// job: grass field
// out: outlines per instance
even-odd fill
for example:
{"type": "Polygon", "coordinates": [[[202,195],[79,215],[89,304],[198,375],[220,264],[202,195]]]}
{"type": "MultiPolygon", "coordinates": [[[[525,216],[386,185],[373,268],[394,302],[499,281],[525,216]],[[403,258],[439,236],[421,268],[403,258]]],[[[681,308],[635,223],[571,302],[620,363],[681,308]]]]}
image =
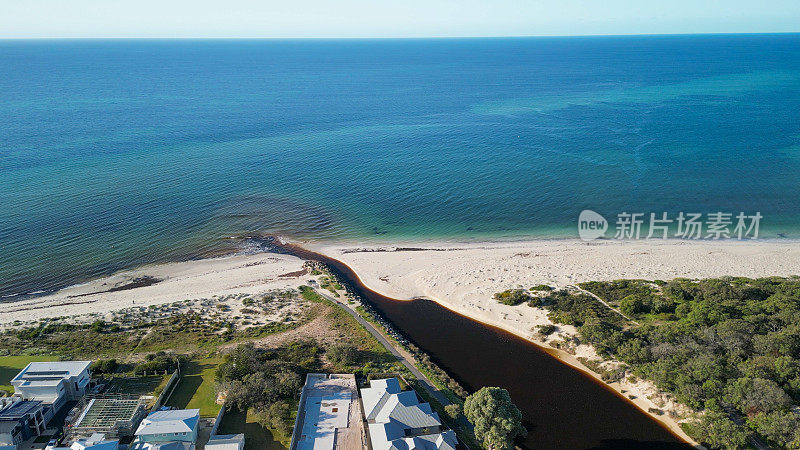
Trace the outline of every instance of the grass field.
{"type": "Polygon", "coordinates": [[[55,357],[39,356],[4,356],[0,358],[0,389],[13,394],[13,387],[10,383],[10,380],[20,372],[28,363],[36,361],[54,361],[59,360],[55,357]]]}
{"type": "Polygon", "coordinates": [[[222,422],[218,431],[219,434],[235,434],[244,433],[246,437],[244,450],[286,450],[287,446],[276,440],[271,431],[256,422],[252,414],[246,414],[234,409],[230,409],[224,414],[222,422]]]}
{"type": "Polygon", "coordinates": [[[215,371],[221,359],[216,357],[206,359],[189,361],[182,368],[182,376],[166,403],[166,405],[184,409],[200,409],[201,417],[215,417],[222,406],[215,403],[217,393],[215,383],[215,371]]]}

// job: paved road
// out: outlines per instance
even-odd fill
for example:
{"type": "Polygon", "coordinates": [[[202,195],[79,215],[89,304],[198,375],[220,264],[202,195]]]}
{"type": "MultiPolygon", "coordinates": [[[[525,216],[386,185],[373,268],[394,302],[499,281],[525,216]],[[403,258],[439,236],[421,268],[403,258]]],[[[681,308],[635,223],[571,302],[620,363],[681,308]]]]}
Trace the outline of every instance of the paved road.
{"type": "Polygon", "coordinates": [[[329,300],[341,308],[353,317],[401,362],[422,384],[425,388],[438,402],[444,406],[451,403],[430,381],[429,379],[416,368],[413,361],[401,354],[392,342],[385,338],[383,334],[367,321],[353,309],[341,302],[317,289],[314,289],[319,295],[329,300]]]}

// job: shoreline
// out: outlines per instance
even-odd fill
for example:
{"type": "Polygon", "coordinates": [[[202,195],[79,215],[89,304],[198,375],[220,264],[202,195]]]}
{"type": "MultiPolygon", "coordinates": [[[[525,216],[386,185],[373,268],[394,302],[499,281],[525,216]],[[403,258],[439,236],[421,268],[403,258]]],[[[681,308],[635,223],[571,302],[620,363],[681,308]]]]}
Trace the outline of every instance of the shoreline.
{"type": "MultiPolygon", "coordinates": [[[[436,299],[424,297],[419,297],[408,299],[394,299],[399,301],[429,300],[454,314],[459,315],[520,338],[540,349],[551,357],[585,375],[593,382],[610,391],[615,395],[626,402],[633,405],[643,413],[650,417],[666,430],[678,439],[697,448],[703,447],[683,431],[678,422],[666,415],[655,414],[647,409],[653,406],[639,397],[632,399],[625,395],[626,392],[619,381],[610,383],[604,381],[601,376],[582,363],[576,356],[564,350],[547,346],[516,330],[507,326],[501,321],[489,320],[467,309],[455,308],[450,304],[436,299]]],[[[365,288],[381,295],[386,295],[368,285],[358,272],[341,260],[337,260],[352,271],[365,288]]],[[[422,251],[417,249],[405,251],[422,251]]],[[[383,253],[383,251],[373,252],[369,253],[383,253]]],[[[323,255],[330,258],[336,259],[327,255],[323,255]]],[[[442,250],[429,250],[433,251],[444,251],[442,250]]]]}
{"type": "MultiPolygon", "coordinates": [[[[577,358],[595,356],[592,348],[583,344],[574,355],[546,344],[576,332],[570,327],[561,325],[549,340],[537,341],[532,329],[535,325],[549,323],[544,311],[522,305],[514,307],[499,304],[491,298],[493,294],[506,289],[537,284],[547,284],[561,288],[583,281],[625,278],[670,279],[678,277],[701,278],[729,275],[755,277],[775,275],[788,276],[800,274],[800,247],[788,242],[666,241],[600,241],[557,240],[485,242],[475,243],[433,241],[356,245],[307,242],[290,243],[337,260],[351,269],[365,287],[387,297],[399,300],[429,299],[454,313],[513,334],[540,348],[561,362],[581,371],[651,417],[680,439],[696,445],[669,414],[658,415],[647,408],[662,407],[647,398],[649,391],[625,382],[605,383],[601,377],[577,358]],[[637,394],[635,399],[629,398],[632,391],[637,394]]],[[[132,306],[147,306],[229,294],[256,293],[274,289],[295,288],[305,283],[302,259],[281,252],[279,248],[271,253],[266,247],[264,252],[144,266],[63,289],[52,294],[3,303],[4,307],[0,313],[0,329],[10,327],[14,321],[33,323],[43,319],[68,316],[97,316],[132,306]]]]}
{"type": "Polygon", "coordinates": [[[255,254],[242,254],[181,262],[147,265],[75,285],[45,295],[30,297],[20,300],[3,302],[0,311],[0,330],[14,325],[15,320],[24,324],[59,317],[102,315],[130,307],[146,307],[190,299],[197,299],[243,293],[250,294],[297,287],[304,282],[303,261],[290,255],[263,252],[255,254]]]}
{"type": "MultiPolygon", "coordinates": [[[[544,310],[523,305],[513,306],[501,305],[492,299],[493,293],[512,288],[537,284],[549,284],[562,289],[580,281],[605,280],[623,278],[670,279],[682,276],[689,278],[705,278],[729,275],[755,277],[776,275],[789,276],[800,274],[800,250],[773,242],[744,245],[737,243],[704,242],[676,245],[674,241],[651,243],[610,242],[590,243],[575,240],[559,242],[543,241],[485,243],[478,245],[448,243],[424,248],[406,248],[394,246],[374,247],[317,246],[310,249],[340,262],[351,269],[365,287],[384,296],[401,300],[428,299],[455,313],[513,334],[540,348],[553,357],[590,377],[655,420],[680,439],[694,446],[700,445],[686,434],[670,413],[686,412],[685,407],[676,403],[659,404],[663,394],[648,381],[606,383],[599,374],[585,365],[578,357],[598,360],[593,347],[582,344],[574,354],[547,345],[553,338],[537,341],[532,329],[536,325],[550,324],[544,310]],[[631,274],[628,267],[631,263],[611,266],[604,271],[590,270],[592,276],[576,275],[583,279],[575,279],[575,271],[549,278],[536,271],[513,280],[499,281],[488,274],[482,275],[483,283],[463,289],[470,282],[464,277],[471,271],[483,274],[486,268],[505,264],[504,271],[509,271],[508,261],[514,258],[546,257],[549,251],[552,259],[576,258],[592,261],[591,248],[601,248],[604,256],[640,259],[654,253],[678,259],[660,267],[643,267],[631,274]],[[691,262],[688,273],[675,272],[687,258],[691,262]],[[707,259],[722,259],[720,266],[705,264],[707,259]],[[736,266],[740,273],[727,272],[732,264],[736,266]],[[471,258],[478,261],[477,266],[463,262],[471,258]],[[776,256],[788,258],[785,265],[778,261],[776,256]],[[479,289],[480,301],[476,301],[474,291],[479,289]],[[762,263],[765,259],[773,261],[772,265],[762,263]],[[651,408],[661,410],[662,414],[654,413],[651,408]],[[715,256],[703,259],[703,254],[715,256]],[[518,282],[524,278],[528,284],[518,282]],[[612,255],[605,254],[612,249],[612,255]]],[[[559,337],[576,335],[576,329],[558,324],[559,337]]],[[[580,273],[587,267],[572,267],[580,273]]]]}
{"type": "Polygon", "coordinates": [[[280,235],[244,235],[222,238],[223,241],[235,240],[239,242],[235,248],[221,249],[211,252],[205,251],[196,255],[183,258],[159,260],[142,264],[134,264],[128,267],[96,276],[85,276],[78,281],[64,282],[53,287],[32,286],[22,291],[0,295],[0,305],[11,304],[48,296],[94,283],[98,280],[113,278],[120,274],[142,270],[146,268],[187,263],[197,263],[224,258],[256,256],[274,251],[274,241],[295,243],[316,251],[332,248],[368,249],[375,252],[387,252],[399,250],[419,251],[428,250],[442,251],[442,247],[448,248],[463,247],[477,248],[552,243],[596,245],[623,245],[645,243],[652,243],[656,245],[696,245],[700,244],[739,245],[757,244],[786,246],[793,245],[800,245],[800,238],[773,237],[739,241],[734,239],[714,240],[688,240],[675,238],[631,241],[603,238],[586,242],[574,237],[559,236],[545,237],[527,234],[499,235],[482,235],[455,237],[403,237],[391,239],[381,236],[373,236],[361,238],[327,239],[303,239],[280,235]]]}

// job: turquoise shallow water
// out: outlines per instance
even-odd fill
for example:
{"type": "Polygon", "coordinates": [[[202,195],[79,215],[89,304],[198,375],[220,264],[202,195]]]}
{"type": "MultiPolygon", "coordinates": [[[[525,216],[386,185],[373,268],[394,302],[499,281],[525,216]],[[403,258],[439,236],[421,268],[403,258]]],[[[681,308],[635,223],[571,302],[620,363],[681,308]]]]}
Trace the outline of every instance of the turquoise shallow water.
{"type": "Polygon", "coordinates": [[[611,220],[620,212],[761,212],[763,238],[800,238],[800,35],[716,36],[341,41],[0,41],[0,296],[58,287],[140,264],[212,254],[236,246],[228,237],[255,234],[282,234],[301,238],[363,240],[507,237],[576,237],[576,217],[583,208],[598,211],[611,220]]]}

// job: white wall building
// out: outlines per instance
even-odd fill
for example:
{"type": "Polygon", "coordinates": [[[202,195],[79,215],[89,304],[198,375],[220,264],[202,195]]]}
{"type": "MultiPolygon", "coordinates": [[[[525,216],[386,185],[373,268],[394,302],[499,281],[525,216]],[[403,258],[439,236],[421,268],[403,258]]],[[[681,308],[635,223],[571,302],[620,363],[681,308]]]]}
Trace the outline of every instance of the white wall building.
{"type": "Polygon", "coordinates": [[[14,395],[21,397],[26,400],[33,400],[40,401],[48,406],[44,414],[46,422],[69,400],[76,400],[85,394],[90,381],[90,371],[91,361],[64,361],[62,362],[31,362],[18,374],[10,381],[15,390],[14,395]]]}
{"type": "Polygon", "coordinates": [[[76,440],[70,446],[71,450],[118,450],[119,446],[119,440],[107,440],[105,434],[99,433],[95,433],[89,437],[76,440]]]}
{"type": "Polygon", "coordinates": [[[401,391],[399,381],[395,377],[390,379],[372,380],[369,388],[361,389],[361,397],[373,450],[455,450],[457,443],[455,433],[451,430],[441,431],[441,422],[437,413],[433,411],[428,403],[420,403],[415,391],[401,391]]]}

